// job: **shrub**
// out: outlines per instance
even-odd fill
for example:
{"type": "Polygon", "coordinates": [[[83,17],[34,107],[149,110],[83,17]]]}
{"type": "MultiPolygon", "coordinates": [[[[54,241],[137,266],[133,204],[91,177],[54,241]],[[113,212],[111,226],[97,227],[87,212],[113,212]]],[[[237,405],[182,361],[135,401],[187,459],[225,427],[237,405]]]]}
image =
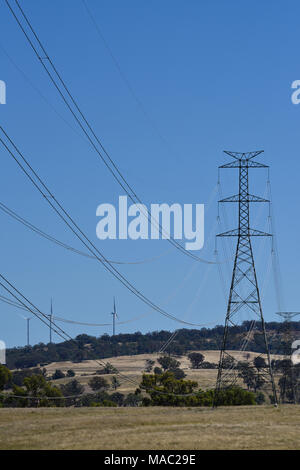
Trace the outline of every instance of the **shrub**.
{"type": "Polygon", "coordinates": [[[52,378],[52,380],[57,380],[65,377],[65,374],[59,369],[58,369],[53,373],[52,378]]]}
{"type": "Polygon", "coordinates": [[[75,375],[75,374],[74,370],[70,369],[68,370],[66,375],[68,376],[66,377],[74,377],[75,375]]]}
{"type": "Polygon", "coordinates": [[[94,391],[98,391],[105,390],[109,388],[109,384],[108,383],[104,378],[95,376],[97,377],[93,377],[88,383],[92,390],[94,391]]]}

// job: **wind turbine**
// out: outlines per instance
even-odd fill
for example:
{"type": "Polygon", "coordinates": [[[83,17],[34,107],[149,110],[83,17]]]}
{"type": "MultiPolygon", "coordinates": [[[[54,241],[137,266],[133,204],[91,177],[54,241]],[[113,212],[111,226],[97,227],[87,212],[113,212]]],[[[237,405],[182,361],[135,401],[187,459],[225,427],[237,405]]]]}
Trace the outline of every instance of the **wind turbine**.
{"type": "Polygon", "coordinates": [[[116,309],[115,296],[114,299],[114,303],[113,312],[110,314],[112,314],[113,322],[113,336],[115,336],[115,321],[117,317],[118,319],[117,311],[116,313],[116,309]]]}
{"type": "Polygon", "coordinates": [[[27,317],[29,318],[26,318],[27,326],[27,345],[29,348],[30,344],[30,322],[31,318],[27,317]]]}

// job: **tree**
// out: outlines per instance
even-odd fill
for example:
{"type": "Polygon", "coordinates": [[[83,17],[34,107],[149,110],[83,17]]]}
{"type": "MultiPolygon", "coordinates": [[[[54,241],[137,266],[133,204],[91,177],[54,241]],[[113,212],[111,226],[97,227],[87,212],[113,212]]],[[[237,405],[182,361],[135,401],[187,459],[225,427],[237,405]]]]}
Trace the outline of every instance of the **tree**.
{"type": "Polygon", "coordinates": [[[142,402],[142,398],[140,394],[133,393],[129,393],[126,398],[125,397],[124,404],[125,406],[136,407],[142,402]]]}
{"type": "Polygon", "coordinates": [[[16,385],[22,387],[23,383],[25,377],[29,377],[33,375],[42,375],[46,380],[47,378],[47,372],[45,368],[41,369],[42,368],[33,368],[31,369],[25,369],[19,370],[12,372],[12,375],[11,384],[16,385]]]}
{"type": "Polygon", "coordinates": [[[172,372],[168,371],[160,375],[150,375],[144,374],[141,385],[151,397],[151,402],[152,406],[191,406],[197,402],[198,404],[196,397],[192,395],[198,385],[197,382],[183,379],[177,380],[172,372]]]}
{"type": "Polygon", "coordinates": [[[151,372],[153,367],[155,363],[156,362],[150,359],[146,359],[145,364],[145,372],[149,373],[151,372]]]}
{"type": "Polygon", "coordinates": [[[115,367],[111,364],[108,362],[107,362],[104,368],[104,370],[105,374],[109,374],[116,373],[117,371],[115,367]]]}
{"type": "Polygon", "coordinates": [[[233,368],[235,363],[235,359],[231,356],[226,356],[223,360],[223,361],[222,365],[223,369],[229,369],[233,368]]]}
{"type": "Polygon", "coordinates": [[[239,372],[238,374],[240,378],[242,378],[243,381],[249,390],[254,389],[255,387],[255,372],[253,368],[246,362],[242,362],[238,363],[238,368],[239,372]]]}
{"type": "Polygon", "coordinates": [[[109,384],[108,383],[104,378],[100,377],[93,377],[88,383],[92,390],[95,391],[103,391],[108,389],[109,388],[109,384]]]}
{"type": "Polygon", "coordinates": [[[259,370],[255,371],[254,367],[253,367],[248,363],[240,362],[239,364],[238,362],[239,375],[247,386],[248,390],[252,390],[255,392],[261,388],[265,384],[265,380],[263,376],[259,373],[259,370]]]}
{"type": "Polygon", "coordinates": [[[70,369],[68,370],[66,375],[68,376],[66,377],[74,377],[75,375],[75,374],[74,370],[70,369]]]}
{"type": "Polygon", "coordinates": [[[48,383],[43,375],[33,375],[29,377],[25,377],[23,384],[25,388],[25,392],[22,387],[14,386],[13,393],[17,395],[30,397],[27,402],[22,398],[22,406],[42,406],[48,406],[59,405],[59,406],[63,404],[63,400],[59,399],[63,397],[62,391],[48,383]],[[52,398],[56,398],[59,400],[52,400],[52,398]]]}
{"type": "Polygon", "coordinates": [[[29,395],[31,395],[35,397],[37,397],[44,388],[46,384],[46,382],[45,378],[41,375],[33,375],[24,379],[23,384],[25,387],[29,395]]]}
{"type": "Polygon", "coordinates": [[[300,397],[298,391],[300,388],[300,380],[299,382],[300,374],[300,364],[294,365],[290,359],[285,359],[278,362],[278,370],[282,373],[278,383],[280,390],[280,398],[282,403],[299,403],[300,397]]]}
{"type": "Polygon", "coordinates": [[[111,385],[114,390],[115,390],[119,387],[120,387],[121,384],[120,383],[116,376],[113,376],[112,379],[111,385]]]}
{"type": "Polygon", "coordinates": [[[65,377],[65,375],[60,369],[56,369],[52,376],[52,380],[57,380],[65,377]]]}
{"type": "Polygon", "coordinates": [[[0,390],[3,390],[4,386],[11,381],[12,375],[12,374],[9,369],[5,366],[0,364],[0,390]]]}
{"type": "Polygon", "coordinates": [[[185,378],[186,376],[185,372],[181,369],[180,368],[176,368],[174,369],[170,369],[169,372],[172,372],[174,376],[175,379],[179,380],[185,378]]]}
{"type": "Polygon", "coordinates": [[[205,358],[203,354],[195,352],[188,354],[188,359],[190,360],[192,368],[195,369],[199,369],[205,358]]]}
{"type": "Polygon", "coordinates": [[[164,371],[168,370],[173,369],[173,370],[179,368],[180,364],[180,362],[176,360],[171,357],[167,356],[162,356],[157,359],[158,362],[162,367],[164,371]]]}
{"type": "Polygon", "coordinates": [[[123,394],[118,392],[116,392],[110,395],[110,400],[117,404],[118,406],[122,406],[125,398],[123,394]]]}
{"type": "Polygon", "coordinates": [[[259,371],[262,369],[267,367],[267,365],[264,358],[260,356],[258,356],[254,358],[253,363],[255,368],[259,371]]]}
{"type": "Polygon", "coordinates": [[[84,386],[83,386],[75,379],[65,384],[60,386],[62,392],[64,396],[74,396],[81,395],[84,391],[84,386]]]}
{"type": "Polygon", "coordinates": [[[233,406],[252,405],[256,404],[255,398],[255,394],[252,392],[244,390],[237,386],[233,386],[233,387],[219,391],[216,403],[219,406],[233,406]]]}
{"type": "Polygon", "coordinates": [[[257,393],[255,398],[256,404],[261,405],[264,403],[265,403],[265,396],[262,392],[258,392],[260,393],[257,393]]]}
{"type": "Polygon", "coordinates": [[[163,373],[162,369],[159,367],[155,367],[153,372],[154,372],[155,375],[159,375],[163,373]]]}

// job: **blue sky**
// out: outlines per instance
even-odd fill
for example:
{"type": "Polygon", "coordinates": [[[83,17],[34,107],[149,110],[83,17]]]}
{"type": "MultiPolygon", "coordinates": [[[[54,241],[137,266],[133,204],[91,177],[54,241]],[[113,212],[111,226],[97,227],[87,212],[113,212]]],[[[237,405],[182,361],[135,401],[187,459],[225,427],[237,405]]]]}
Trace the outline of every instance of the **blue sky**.
{"type": "MultiPolygon", "coordinates": [[[[205,214],[206,237],[213,228],[217,211],[217,198],[211,199],[217,180],[217,166],[229,160],[222,154],[223,148],[238,151],[266,150],[260,161],[270,165],[274,207],[286,310],[299,310],[298,279],[299,254],[297,248],[300,225],[297,213],[299,196],[299,149],[300,107],[291,103],[291,83],[300,78],[300,68],[297,56],[299,3],[291,0],[287,3],[276,1],[180,1],[88,0],[88,5],[121,69],[149,117],[145,115],[130,92],[80,0],[27,1],[20,2],[60,72],[110,154],[145,203],[212,203],[205,214]]],[[[7,84],[7,104],[0,106],[1,124],[70,212],[108,258],[124,261],[133,261],[163,255],[153,263],[121,266],[120,270],[151,299],[174,315],[196,323],[223,323],[226,307],[217,268],[194,262],[181,254],[165,241],[99,241],[96,237],[96,207],[103,202],[116,204],[119,196],[124,194],[82,135],[33,53],[4,2],[0,4],[0,78],[7,84]]],[[[45,313],[49,313],[51,296],[56,314],[74,320],[98,323],[109,322],[113,296],[116,296],[120,320],[124,321],[143,314],[148,314],[138,321],[118,327],[117,331],[131,332],[178,328],[180,325],[153,312],[120,285],[96,262],[77,256],[47,242],[1,213],[1,271],[45,313]]],[[[50,234],[80,249],[80,244],[50,210],[5,151],[1,148],[0,201],[50,234]]],[[[25,344],[26,339],[26,323],[11,306],[0,304],[0,336],[9,346],[25,344]]],[[[263,293],[265,320],[275,320],[277,307],[271,275],[263,293]]],[[[269,244],[255,246],[259,281],[264,281],[269,244]]],[[[251,172],[251,190],[261,196],[265,191],[266,171],[251,172]]],[[[31,321],[31,343],[48,341],[48,330],[36,320],[31,321]]],[[[222,177],[224,196],[236,193],[237,173],[226,170],[222,177]]],[[[63,325],[73,337],[82,332],[97,335],[111,332],[111,328],[87,328],[63,325]]],[[[252,211],[260,214],[256,228],[263,230],[267,213],[254,206],[252,211]]],[[[206,242],[200,256],[212,259],[214,244],[206,242]]],[[[237,226],[236,213],[228,209],[229,229],[237,226]]],[[[228,289],[231,265],[230,261],[223,269],[228,289]]]]}

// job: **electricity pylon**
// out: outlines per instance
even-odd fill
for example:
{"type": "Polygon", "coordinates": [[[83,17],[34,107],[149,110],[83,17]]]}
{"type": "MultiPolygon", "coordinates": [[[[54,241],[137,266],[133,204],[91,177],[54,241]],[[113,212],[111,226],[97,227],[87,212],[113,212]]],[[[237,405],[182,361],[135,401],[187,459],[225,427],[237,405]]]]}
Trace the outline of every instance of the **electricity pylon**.
{"type": "Polygon", "coordinates": [[[250,226],[250,203],[259,202],[270,202],[267,200],[249,193],[249,169],[268,168],[268,166],[252,160],[264,151],[261,151],[243,153],[224,151],[235,160],[218,167],[222,169],[234,168],[239,170],[239,194],[221,200],[220,203],[238,203],[239,209],[238,228],[216,235],[220,237],[237,237],[237,243],[224,331],[220,354],[215,392],[215,406],[217,406],[221,390],[232,387],[238,383],[239,375],[236,361],[231,353],[231,349],[237,349],[236,339],[238,335],[234,329],[242,318],[242,312],[246,312],[248,321],[243,323],[243,330],[240,334],[240,344],[238,349],[246,351],[249,341],[264,349],[268,362],[260,369],[261,383],[270,382],[272,387],[273,402],[277,406],[277,396],[272,369],[263,313],[255,266],[251,238],[256,237],[269,237],[273,235],[255,229],[250,226]]]}

